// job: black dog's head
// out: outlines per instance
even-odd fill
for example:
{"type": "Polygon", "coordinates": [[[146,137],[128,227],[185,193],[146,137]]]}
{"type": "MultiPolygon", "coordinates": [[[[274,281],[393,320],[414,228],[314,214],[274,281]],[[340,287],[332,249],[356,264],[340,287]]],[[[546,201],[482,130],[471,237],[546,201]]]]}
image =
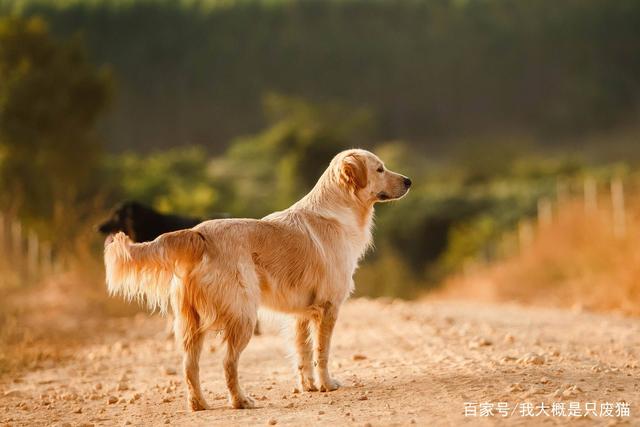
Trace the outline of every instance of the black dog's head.
{"type": "Polygon", "coordinates": [[[135,223],[140,216],[142,211],[147,210],[144,206],[137,202],[133,201],[128,201],[120,204],[116,207],[109,219],[98,226],[98,231],[106,235],[113,234],[121,231],[130,236],[131,238],[135,232],[135,223]]]}

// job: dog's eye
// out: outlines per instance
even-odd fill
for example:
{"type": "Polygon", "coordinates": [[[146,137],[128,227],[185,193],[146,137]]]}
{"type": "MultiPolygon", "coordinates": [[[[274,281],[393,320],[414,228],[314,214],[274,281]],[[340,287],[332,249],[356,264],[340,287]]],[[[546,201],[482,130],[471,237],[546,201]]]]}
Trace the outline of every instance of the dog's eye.
{"type": "Polygon", "coordinates": [[[377,171],[379,173],[380,173],[384,172],[384,168],[382,166],[378,168],[377,171]]]}

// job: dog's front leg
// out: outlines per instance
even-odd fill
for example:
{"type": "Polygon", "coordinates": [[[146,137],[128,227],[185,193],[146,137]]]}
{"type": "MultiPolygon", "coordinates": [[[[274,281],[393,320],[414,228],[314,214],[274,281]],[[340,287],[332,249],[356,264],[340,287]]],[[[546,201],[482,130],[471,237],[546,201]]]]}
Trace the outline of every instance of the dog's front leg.
{"type": "Polygon", "coordinates": [[[340,386],[339,382],[331,378],[328,368],[328,363],[332,333],[337,319],[338,308],[327,301],[322,307],[318,316],[314,319],[316,324],[315,333],[315,362],[320,391],[324,392],[336,390],[340,386]]]}
{"type": "Polygon", "coordinates": [[[312,350],[310,333],[309,328],[310,321],[307,319],[299,318],[295,320],[295,329],[296,361],[296,365],[299,376],[299,388],[303,391],[318,391],[314,384],[312,360],[312,350]]]}

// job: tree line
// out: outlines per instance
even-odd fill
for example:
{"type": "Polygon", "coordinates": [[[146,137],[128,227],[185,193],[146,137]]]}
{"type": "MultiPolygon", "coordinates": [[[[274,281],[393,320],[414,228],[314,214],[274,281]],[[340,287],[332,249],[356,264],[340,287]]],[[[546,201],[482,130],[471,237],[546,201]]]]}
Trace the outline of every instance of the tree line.
{"type": "Polygon", "coordinates": [[[450,140],[478,134],[523,133],[550,144],[571,137],[609,129],[637,121],[640,96],[640,3],[634,0],[535,0],[420,0],[230,1],[108,0],[51,2],[40,0],[6,0],[2,11],[23,16],[41,15],[50,23],[53,33],[62,36],[81,33],[94,63],[111,65],[119,89],[111,113],[100,128],[111,150],[148,150],[192,144],[203,145],[213,152],[221,152],[234,137],[257,131],[267,124],[262,103],[265,96],[274,92],[318,102],[336,101],[352,107],[368,109],[374,118],[370,141],[404,139],[418,147],[432,148],[447,144],[450,140]]]}

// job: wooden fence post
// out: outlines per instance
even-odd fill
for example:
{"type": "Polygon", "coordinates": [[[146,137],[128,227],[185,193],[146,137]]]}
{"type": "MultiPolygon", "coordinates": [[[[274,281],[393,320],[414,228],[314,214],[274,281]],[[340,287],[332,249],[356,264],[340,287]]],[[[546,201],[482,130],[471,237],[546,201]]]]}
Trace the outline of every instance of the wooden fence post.
{"type": "Polygon", "coordinates": [[[41,264],[40,269],[43,275],[50,275],[53,271],[53,263],[52,248],[50,242],[46,242],[46,241],[41,243],[41,253],[40,262],[41,264]]]}
{"type": "Polygon", "coordinates": [[[6,231],[6,226],[5,217],[4,213],[0,213],[0,252],[6,255],[8,251],[7,252],[6,231]]]}
{"type": "Polygon", "coordinates": [[[551,224],[553,215],[551,202],[546,198],[542,198],[538,200],[538,222],[540,226],[547,226],[551,224]]]}
{"type": "Polygon", "coordinates": [[[39,243],[37,235],[33,231],[29,231],[28,235],[27,244],[27,272],[29,277],[39,277],[39,243]]]}
{"type": "Polygon", "coordinates": [[[614,235],[619,238],[625,237],[626,232],[626,215],[625,211],[624,188],[621,179],[617,178],[611,181],[612,214],[614,235]]]}
{"type": "Polygon", "coordinates": [[[11,250],[14,260],[19,260],[20,255],[22,255],[22,226],[19,221],[13,220],[11,230],[11,250]]]}
{"type": "Polygon", "coordinates": [[[532,226],[530,222],[526,220],[521,220],[518,225],[518,236],[519,246],[520,252],[532,245],[534,235],[532,226]]]}
{"type": "Polygon", "coordinates": [[[560,205],[567,201],[567,200],[569,196],[569,186],[567,182],[561,179],[558,179],[556,183],[556,193],[558,205],[560,205]]]}
{"type": "Polygon", "coordinates": [[[595,179],[591,177],[587,177],[584,181],[584,208],[586,213],[592,213],[597,211],[598,205],[597,188],[597,184],[595,179]]]}

